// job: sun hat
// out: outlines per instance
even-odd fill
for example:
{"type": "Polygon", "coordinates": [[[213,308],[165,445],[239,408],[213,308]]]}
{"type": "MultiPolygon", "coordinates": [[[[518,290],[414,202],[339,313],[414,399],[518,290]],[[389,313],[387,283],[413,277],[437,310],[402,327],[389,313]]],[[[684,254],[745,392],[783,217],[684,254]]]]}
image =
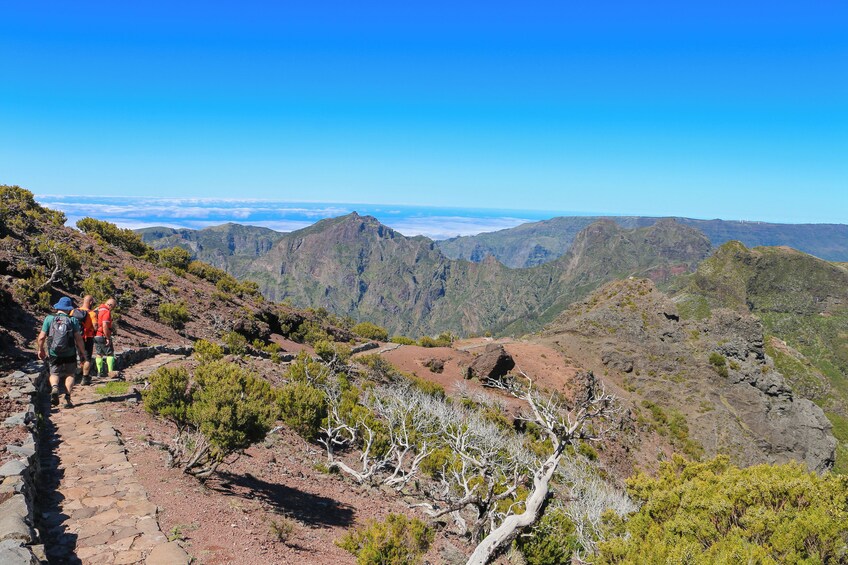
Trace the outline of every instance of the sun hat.
{"type": "Polygon", "coordinates": [[[53,306],[54,309],[62,311],[70,311],[74,309],[74,305],[70,297],[65,296],[65,297],[60,298],[58,302],[53,306]]]}

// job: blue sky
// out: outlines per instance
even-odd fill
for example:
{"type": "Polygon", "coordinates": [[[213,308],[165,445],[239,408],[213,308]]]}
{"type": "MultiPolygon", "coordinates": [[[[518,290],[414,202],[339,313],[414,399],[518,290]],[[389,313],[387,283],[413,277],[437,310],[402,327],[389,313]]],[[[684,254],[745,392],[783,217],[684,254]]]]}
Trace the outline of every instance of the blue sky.
{"type": "MultiPolygon", "coordinates": [[[[133,4],[112,2],[6,2],[0,22],[0,183],[23,185],[40,195],[266,199],[296,202],[347,202],[451,208],[593,212],[799,222],[847,222],[848,206],[848,6],[843,2],[680,2],[363,3],[151,2],[133,4]]],[[[536,212],[510,216],[535,218],[536,212]]]]}

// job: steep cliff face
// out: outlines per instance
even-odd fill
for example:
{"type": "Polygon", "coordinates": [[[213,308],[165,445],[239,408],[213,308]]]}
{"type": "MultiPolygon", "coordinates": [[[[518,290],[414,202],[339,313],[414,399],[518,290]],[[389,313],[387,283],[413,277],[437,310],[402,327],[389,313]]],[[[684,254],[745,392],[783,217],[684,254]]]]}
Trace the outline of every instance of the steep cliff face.
{"type": "Polygon", "coordinates": [[[156,227],[137,230],[144,241],[156,249],[178,246],[190,251],[195,258],[226,270],[235,276],[242,276],[246,266],[255,259],[270,252],[274,245],[284,234],[266,228],[228,223],[199,230],[156,227]]]}
{"type": "Polygon", "coordinates": [[[729,308],[741,313],[756,315],[763,325],[766,349],[795,391],[822,407],[834,426],[834,432],[839,442],[836,469],[848,472],[848,341],[848,269],[788,248],[778,247],[748,249],[739,242],[729,242],[721,247],[690,276],[683,277],[673,285],[674,298],[682,315],[693,320],[708,319],[716,309],[729,308]]]}
{"type": "Polygon", "coordinates": [[[557,261],[531,269],[509,269],[490,256],[479,263],[447,259],[434,242],[422,237],[408,238],[379,223],[376,219],[355,214],[322,221],[308,228],[282,236],[271,251],[254,260],[242,274],[260,282],[266,297],[275,300],[289,300],[300,306],[322,306],[335,313],[373,321],[399,333],[423,334],[450,331],[461,333],[522,333],[538,329],[574,300],[609,280],[634,275],[654,276],[663,280],[675,272],[686,272],[707,255],[710,243],[698,231],[670,222],[636,230],[626,230],[609,221],[593,224],[578,236],[573,250],[557,261]]]}
{"type": "Polygon", "coordinates": [[[836,444],[830,423],[821,408],[794,393],[765,352],[763,329],[759,320],[750,315],[727,309],[718,309],[702,321],[682,320],[675,303],[647,280],[634,279],[610,283],[570,308],[544,331],[544,336],[558,343],[577,359],[597,359],[604,365],[609,378],[618,383],[639,409],[656,406],[684,417],[687,424],[689,437],[698,443],[707,455],[726,453],[743,465],[765,462],[783,462],[794,459],[806,462],[811,469],[824,470],[833,466],[836,444]]]}

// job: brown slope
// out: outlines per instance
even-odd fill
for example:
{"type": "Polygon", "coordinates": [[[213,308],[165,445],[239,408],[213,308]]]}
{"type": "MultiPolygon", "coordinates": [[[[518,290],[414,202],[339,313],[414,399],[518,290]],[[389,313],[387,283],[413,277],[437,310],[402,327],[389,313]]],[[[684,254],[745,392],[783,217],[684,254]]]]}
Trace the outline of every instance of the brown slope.
{"type": "Polygon", "coordinates": [[[639,418],[676,439],[677,447],[694,455],[702,448],[705,455],[728,453],[738,464],[747,465],[763,462],[776,463],[793,459],[803,461],[812,469],[823,470],[833,466],[835,442],[823,411],[811,402],[793,394],[771,359],[764,355],[762,326],[756,318],[727,310],[718,310],[707,320],[700,322],[682,321],[673,302],[646,280],[625,280],[609,284],[573,306],[543,332],[542,338],[584,365],[606,375],[631,403],[639,418]],[[710,355],[720,355],[726,362],[727,376],[722,376],[710,361],[710,355]]]}

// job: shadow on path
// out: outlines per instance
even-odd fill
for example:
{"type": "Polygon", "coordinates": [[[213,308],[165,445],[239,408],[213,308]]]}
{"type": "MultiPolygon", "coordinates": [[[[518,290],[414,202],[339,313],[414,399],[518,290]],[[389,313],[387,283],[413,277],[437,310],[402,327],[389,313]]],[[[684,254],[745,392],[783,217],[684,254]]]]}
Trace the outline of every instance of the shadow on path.
{"type": "Polygon", "coordinates": [[[353,507],[330,498],[306,492],[280,484],[268,482],[248,474],[240,475],[219,471],[220,482],[213,484],[206,483],[211,489],[226,495],[258,499],[270,505],[275,511],[292,517],[310,526],[338,526],[345,527],[351,525],[354,519],[354,511],[353,507]],[[232,490],[229,486],[235,486],[247,491],[243,493],[232,490]]]}
{"type": "Polygon", "coordinates": [[[64,476],[64,468],[58,454],[58,448],[62,440],[52,419],[56,409],[51,407],[47,396],[45,393],[40,400],[43,419],[42,438],[39,455],[41,464],[40,485],[38,491],[37,507],[40,518],[39,526],[43,539],[49,564],[70,565],[81,565],[81,561],[75,554],[78,535],[67,532],[70,517],[62,511],[63,495],[59,492],[58,488],[64,476]]]}

